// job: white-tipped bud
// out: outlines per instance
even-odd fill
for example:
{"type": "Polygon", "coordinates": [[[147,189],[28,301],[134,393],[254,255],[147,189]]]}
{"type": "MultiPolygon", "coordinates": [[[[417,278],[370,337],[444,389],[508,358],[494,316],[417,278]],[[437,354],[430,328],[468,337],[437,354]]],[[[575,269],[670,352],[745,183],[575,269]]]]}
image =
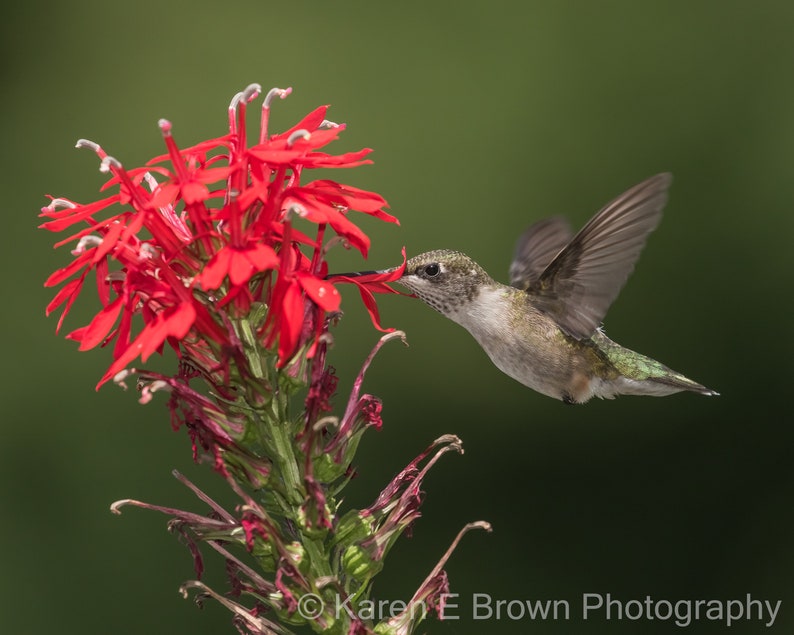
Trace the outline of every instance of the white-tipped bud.
{"type": "Polygon", "coordinates": [[[77,207],[77,205],[71,201],[61,198],[54,198],[48,205],[41,209],[51,211],[56,211],[64,208],[73,209],[77,207]]]}
{"type": "MultiPolygon", "coordinates": [[[[382,336],[379,340],[383,343],[399,338],[405,346],[408,346],[407,337],[405,331],[396,330],[382,336]]],[[[460,441],[457,437],[454,438],[460,441]]]]}
{"type": "Polygon", "coordinates": [[[300,139],[307,140],[311,139],[311,133],[307,130],[303,129],[299,129],[292,133],[289,137],[287,141],[287,146],[290,147],[300,139]]]}
{"type": "Polygon", "coordinates": [[[157,257],[158,253],[157,249],[151,243],[145,242],[140,245],[139,253],[140,259],[153,259],[157,257]]]}
{"type": "Polygon", "coordinates": [[[152,193],[160,186],[158,182],[155,178],[149,171],[143,174],[143,178],[152,193]]]}
{"type": "Polygon", "coordinates": [[[95,235],[87,235],[82,237],[81,237],[76,246],[71,252],[72,255],[76,256],[81,254],[88,249],[91,249],[100,246],[102,243],[102,237],[95,235]]]}
{"type": "Polygon", "coordinates": [[[329,239],[326,242],[322,249],[322,254],[324,258],[333,246],[341,244],[345,250],[349,250],[351,246],[349,240],[341,236],[333,236],[329,239]]]}
{"type": "Polygon", "coordinates": [[[273,87],[267,94],[264,100],[263,108],[269,109],[273,100],[276,98],[285,99],[292,91],[291,87],[284,89],[273,87]]]}
{"type": "Polygon", "coordinates": [[[125,381],[129,376],[135,372],[134,369],[125,369],[115,374],[112,380],[115,384],[124,390],[128,388],[125,381]]]}
{"type": "Polygon", "coordinates": [[[100,166],[100,172],[107,173],[111,171],[111,168],[119,169],[119,171],[123,167],[120,161],[111,156],[107,156],[102,159],[100,166]]]}
{"type": "Polygon", "coordinates": [[[260,95],[262,91],[262,87],[257,83],[252,83],[247,86],[241,93],[241,98],[245,103],[249,103],[255,99],[260,95]]]}
{"type": "Polygon", "coordinates": [[[301,204],[293,203],[286,209],[285,213],[285,220],[290,220],[292,216],[305,217],[307,214],[306,210],[301,204]]]}
{"type": "Polygon", "coordinates": [[[147,384],[139,383],[139,388],[141,391],[141,396],[138,403],[146,404],[151,401],[155,392],[164,391],[170,392],[172,389],[169,383],[163,380],[156,380],[147,384]]]}
{"type": "Polygon", "coordinates": [[[126,279],[126,272],[122,271],[115,271],[109,273],[105,278],[106,281],[110,283],[115,282],[121,282],[123,283],[126,279]]]}
{"type": "Polygon", "coordinates": [[[172,123],[166,119],[162,118],[158,120],[158,126],[165,137],[171,136],[172,128],[172,123]]]}
{"type": "Polygon", "coordinates": [[[235,112],[239,104],[243,97],[243,93],[239,92],[234,95],[229,104],[228,109],[229,112],[235,112]]]}
{"type": "Polygon", "coordinates": [[[338,417],[332,416],[325,416],[316,421],[312,428],[316,433],[330,426],[334,428],[338,429],[340,422],[338,417]]]}
{"type": "Polygon", "coordinates": [[[95,142],[85,139],[78,139],[75,145],[76,148],[81,149],[89,149],[97,153],[101,152],[101,146],[95,142]]]}

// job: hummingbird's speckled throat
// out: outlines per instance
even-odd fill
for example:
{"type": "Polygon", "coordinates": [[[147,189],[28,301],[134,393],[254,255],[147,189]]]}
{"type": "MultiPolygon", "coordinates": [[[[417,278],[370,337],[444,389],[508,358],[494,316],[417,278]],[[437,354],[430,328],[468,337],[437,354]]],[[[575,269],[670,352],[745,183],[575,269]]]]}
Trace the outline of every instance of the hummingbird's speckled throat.
{"type": "Polygon", "coordinates": [[[612,398],[620,394],[663,396],[686,390],[706,395],[719,394],[652,359],[616,344],[601,331],[602,319],[631,272],[647,238],[659,223],[671,180],[670,174],[659,174],[635,186],[604,207],[574,236],[562,218],[552,218],[532,225],[519,239],[510,271],[511,287],[496,282],[474,261],[461,252],[446,250],[430,251],[410,259],[400,282],[427,304],[468,330],[500,370],[536,391],[568,403],[584,403],[593,397],[612,398]]]}

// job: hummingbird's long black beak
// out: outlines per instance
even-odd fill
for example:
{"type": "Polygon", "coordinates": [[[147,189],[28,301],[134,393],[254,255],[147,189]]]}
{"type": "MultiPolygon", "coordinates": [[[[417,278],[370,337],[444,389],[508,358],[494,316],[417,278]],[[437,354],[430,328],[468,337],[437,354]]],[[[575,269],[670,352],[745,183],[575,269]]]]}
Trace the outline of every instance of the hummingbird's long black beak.
{"type": "Polygon", "coordinates": [[[398,269],[400,267],[393,267],[388,269],[378,270],[371,270],[354,272],[340,273],[330,273],[326,276],[326,280],[338,277],[343,277],[352,278],[359,277],[367,275],[381,275],[390,273],[398,269]]]}

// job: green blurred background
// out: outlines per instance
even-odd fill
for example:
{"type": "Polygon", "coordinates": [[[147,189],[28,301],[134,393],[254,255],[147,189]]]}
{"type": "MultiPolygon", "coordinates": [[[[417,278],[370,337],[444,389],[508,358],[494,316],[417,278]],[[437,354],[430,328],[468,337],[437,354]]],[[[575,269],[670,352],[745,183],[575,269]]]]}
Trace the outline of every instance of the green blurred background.
{"type": "MultiPolygon", "coordinates": [[[[794,5],[788,2],[337,2],[19,2],[4,10],[2,127],[5,218],[2,251],[5,296],[0,479],[0,630],[4,633],[233,633],[227,612],[211,602],[200,611],[177,595],[177,586],[193,575],[189,554],[165,529],[165,517],[136,510],[112,517],[107,505],[122,497],[202,509],[169,474],[176,466],[227,504],[233,504],[213,473],[192,465],[187,435],[171,433],[162,398],[145,407],[111,385],[96,393],[93,386],[110,362],[106,350],[80,354],[42,313],[52,294],[41,282],[70,256],[50,249],[54,237],[36,228],[45,193],[92,201],[103,180],[93,153],[73,149],[76,138],[90,137],[131,167],[163,151],[156,120],[169,117],[182,146],[224,133],[230,96],[251,82],[295,88],[292,96],[274,107],[274,129],[285,129],[318,104],[332,103],[331,118],[349,124],[335,151],[373,146],[375,165],[333,176],[386,196],[402,227],[361,220],[374,242],[368,267],[393,265],[403,244],[410,254],[441,247],[464,250],[504,281],[515,238],[528,223],[549,214],[567,214],[578,227],[607,200],[651,174],[668,170],[676,175],[667,212],[606,323],[610,336],[722,392],[713,400],[687,394],[660,399],[628,397],[571,408],[534,393],[496,371],[468,334],[417,301],[391,296],[380,302],[384,323],[407,331],[410,347],[388,344],[371,369],[364,389],[384,398],[385,427],[367,437],[359,454],[360,476],[349,489],[348,504],[365,507],[398,469],[443,432],[462,436],[467,454],[443,459],[426,480],[424,516],[394,550],[375,586],[376,597],[407,600],[465,521],[490,519],[495,533],[468,535],[447,568],[453,591],[461,593],[461,620],[425,626],[431,633],[668,633],[680,630],[670,622],[581,619],[582,593],[608,593],[620,598],[783,600],[773,632],[794,632],[794,546],[791,391],[794,162],[794,5]],[[473,592],[504,599],[567,599],[573,606],[567,621],[475,621],[467,617],[473,592]]],[[[333,356],[344,394],[377,336],[351,288],[333,356]]],[[[330,260],[337,270],[362,267],[355,254],[338,251],[330,260]]],[[[724,623],[701,621],[683,630],[700,633],[724,632],[724,623]]],[[[210,555],[208,581],[223,589],[223,569],[210,555]]],[[[757,619],[732,626],[732,633],[766,632],[757,619]]],[[[86,322],[92,305],[83,303],[66,330],[86,322]]]]}

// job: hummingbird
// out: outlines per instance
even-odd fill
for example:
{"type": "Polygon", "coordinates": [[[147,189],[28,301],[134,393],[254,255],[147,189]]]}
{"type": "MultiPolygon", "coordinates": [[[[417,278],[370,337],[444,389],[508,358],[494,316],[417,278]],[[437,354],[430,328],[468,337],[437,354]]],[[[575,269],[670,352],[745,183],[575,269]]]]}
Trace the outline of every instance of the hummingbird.
{"type": "Polygon", "coordinates": [[[621,394],[659,396],[688,391],[710,396],[718,394],[655,360],[617,344],[604,334],[602,320],[628,278],[650,234],[660,222],[672,176],[664,172],[639,183],[607,204],[574,236],[565,219],[555,217],[533,223],[518,239],[509,273],[510,286],[497,282],[468,255],[452,250],[432,250],[409,259],[399,282],[425,303],[469,331],[498,369],[522,384],[542,394],[570,404],[582,404],[594,397],[611,399],[621,394]]]}

